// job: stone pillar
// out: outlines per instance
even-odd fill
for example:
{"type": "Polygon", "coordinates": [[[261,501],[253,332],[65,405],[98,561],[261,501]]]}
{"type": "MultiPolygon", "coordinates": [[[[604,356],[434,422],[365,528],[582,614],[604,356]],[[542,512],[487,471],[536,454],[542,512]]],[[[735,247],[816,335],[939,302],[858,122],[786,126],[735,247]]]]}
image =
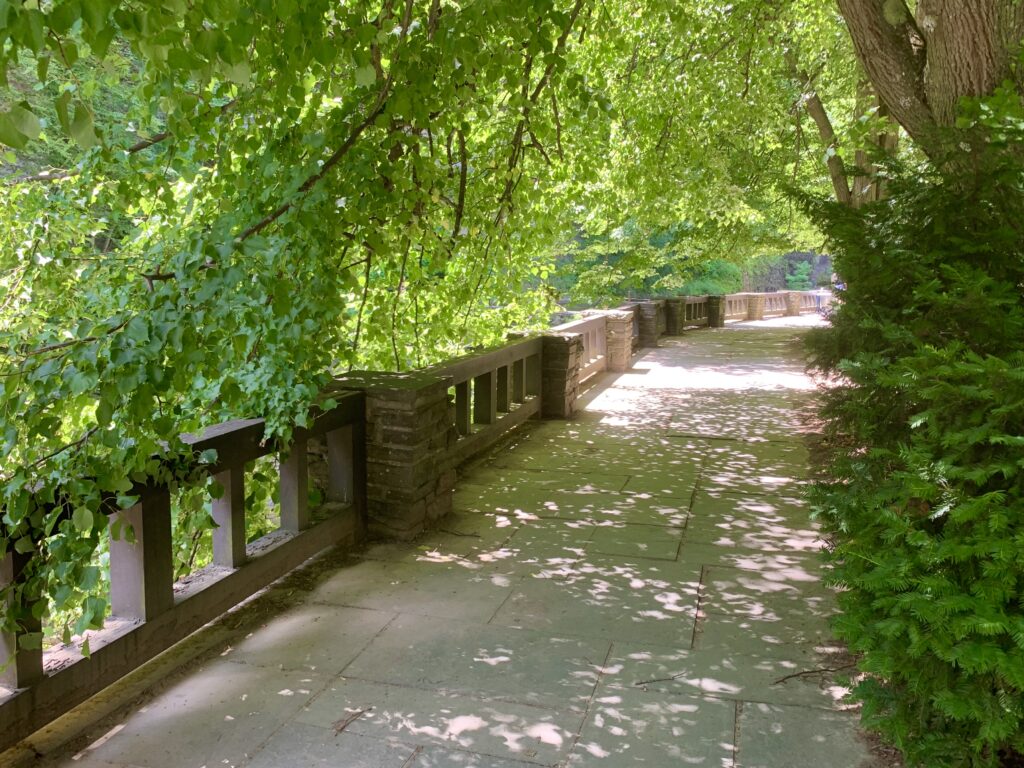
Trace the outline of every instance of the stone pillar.
{"type": "Polygon", "coordinates": [[[748,294],[747,301],[747,320],[764,320],[765,298],[763,294],[748,294]]]}
{"type": "Polygon", "coordinates": [[[657,347],[660,334],[658,326],[659,324],[659,303],[655,301],[645,301],[640,304],[640,347],[657,347]]]}
{"type": "Polygon", "coordinates": [[[665,301],[666,321],[666,334],[670,336],[677,336],[682,335],[685,325],[684,319],[685,303],[684,299],[680,298],[670,298],[665,301]]]}
{"type": "Polygon", "coordinates": [[[583,340],[580,334],[571,333],[545,335],[542,339],[541,370],[541,417],[547,418],[569,419],[573,417],[576,401],[579,391],[579,377],[583,354],[583,340]]]}
{"type": "Polygon", "coordinates": [[[366,396],[366,501],[369,532],[371,536],[405,539],[411,538],[451,510],[456,473],[447,463],[448,448],[456,442],[453,407],[449,401],[450,378],[421,372],[405,373],[381,373],[367,372],[350,374],[337,381],[340,388],[363,390],[366,396]]]}
{"type": "Polygon", "coordinates": [[[785,316],[796,316],[800,314],[801,298],[801,293],[792,291],[785,294],[786,309],[785,316]]]}
{"type": "Polygon", "coordinates": [[[707,304],[708,322],[708,327],[724,327],[726,322],[726,297],[721,295],[709,295],[706,300],[707,304]]]}
{"type": "Polygon", "coordinates": [[[633,327],[634,313],[627,311],[611,311],[606,314],[606,356],[608,370],[614,372],[624,372],[631,367],[633,327]]]}

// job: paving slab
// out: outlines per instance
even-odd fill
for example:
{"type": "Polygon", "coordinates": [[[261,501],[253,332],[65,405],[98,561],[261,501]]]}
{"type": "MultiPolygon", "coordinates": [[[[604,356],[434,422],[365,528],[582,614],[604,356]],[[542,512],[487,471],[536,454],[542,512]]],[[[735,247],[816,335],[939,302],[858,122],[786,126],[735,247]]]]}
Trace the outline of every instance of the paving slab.
{"type": "Polygon", "coordinates": [[[467,695],[482,695],[511,702],[563,710],[582,710],[594,689],[600,669],[610,649],[609,641],[595,638],[564,637],[509,627],[410,615],[403,615],[387,627],[344,671],[345,677],[467,695]]]}
{"type": "Polygon", "coordinates": [[[571,472],[559,471],[555,468],[550,470],[534,469],[506,469],[495,467],[481,466],[462,480],[464,485],[482,486],[489,491],[516,492],[526,488],[553,492],[571,493],[606,492],[617,492],[621,490],[629,476],[627,472],[610,472],[596,469],[589,471],[571,472]]]}
{"type": "Polygon", "coordinates": [[[292,722],[283,727],[262,746],[245,768],[336,768],[343,765],[347,768],[404,768],[412,759],[415,753],[415,746],[391,740],[385,740],[358,735],[347,730],[339,733],[332,727],[319,727],[299,722],[292,722]]]}
{"type": "MultiPolygon", "coordinates": [[[[90,758],[145,768],[200,768],[205,765],[240,766],[250,759],[281,725],[293,718],[318,690],[315,680],[303,670],[280,670],[219,660],[199,668],[156,698],[132,711],[121,725],[112,730],[101,744],[87,750],[90,758]]],[[[68,766],[81,761],[69,761],[68,766]]]]}
{"type": "Polygon", "coordinates": [[[409,768],[526,768],[543,764],[531,761],[527,762],[496,757],[472,752],[458,751],[433,747],[424,747],[407,767],[409,768]]]}
{"type": "Polygon", "coordinates": [[[693,642],[693,649],[714,651],[721,654],[736,653],[743,655],[766,655],[788,660],[807,661],[812,667],[825,656],[838,652],[841,648],[833,638],[828,618],[813,616],[788,616],[784,619],[777,616],[733,616],[701,611],[697,618],[693,642]]]}
{"type": "Polygon", "coordinates": [[[676,500],[680,503],[689,502],[698,486],[701,476],[701,457],[694,457],[685,465],[674,468],[663,468],[659,466],[655,469],[649,469],[650,465],[643,461],[637,463],[642,468],[629,475],[621,490],[625,493],[635,495],[641,498],[650,498],[657,499],[666,498],[676,500]]]}
{"type": "Polygon", "coordinates": [[[689,647],[693,634],[700,567],[636,559],[600,558],[592,555],[549,578],[528,578],[521,581],[511,596],[492,619],[492,624],[526,628],[552,634],[657,643],[680,647],[689,647]]]}
{"type": "Polygon", "coordinates": [[[316,588],[309,597],[309,601],[349,607],[368,608],[385,612],[424,615],[486,622],[511,592],[518,575],[500,569],[498,565],[485,565],[469,561],[435,562],[418,560],[414,562],[362,560],[340,570],[316,588]]]}
{"type": "Polygon", "coordinates": [[[687,526],[687,541],[700,542],[722,547],[737,547],[756,552],[820,552],[824,545],[817,526],[803,509],[793,509],[783,500],[780,504],[773,496],[759,497],[730,494],[712,501],[706,494],[697,494],[692,507],[690,520],[687,526]]]}
{"type": "Polygon", "coordinates": [[[804,674],[821,668],[819,664],[806,658],[789,659],[767,654],[743,654],[730,650],[725,652],[720,648],[689,650],[644,643],[616,642],[604,670],[599,696],[604,689],[641,689],[665,694],[700,695],[732,700],[814,707],[824,709],[838,709],[848,690],[834,673],[804,674]]]}
{"type": "MultiPolygon", "coordinates": [[[[612,520],[619,520],[623,522],[668,525],[685,525],[689,512],[689,499],[667,499],[628,493],[562,493],[546,491],[542,489],[526,489],[512,493],[501,493],[480,487],[474,487],[472,492],[462,489],[456,492],[455,508],[464,514],[459,518],[476,515],[492,518],[495,526],[515,527],[529,521],[546,518],[588,520],[598,524],[612,520]]],[[[452,528],[445,519],[442,524],[445,530],[452,528]]]]}
{"type": "Polygon", "coordinates": [[[317,679],[334,676],[350,663],[366,644],[395,618],[394,613],[358,608],[344,608],[321,604],[306,604],[272,618],[251,632],[239,642],[230,645],[220,653],[225,660],[278,669],[302,671],[306,676],[317,679]]]}
{"type": "Polygon", "coordinates": [[[736,706],[734,702],[691,696],[665,696],[638,690],[604,690],[595,700],[588,715],[579,739],[567,763],[572,768],[635,766],[661,767],[693,765],[725,768],[733,765],[733,741],[736,706]]]}
{"type": "Polygon", "coordinates": [[[704,569],[701,587],[701,610],[735,616],[774,618],[828,617],[836,612],[834,593],[811,574],[792,569],[754,572],[719,566],[709,566],[704,569]]]}
{"type": "MultiPolygon", "coordinates": [[[[483,755],[499,766],[501,759],[550,764],[566,757],[583,718],[581,711],[551,709],[486,698],[368,682],[340,677],[299,714],[298,721],[333,732],[343,727],[345,732],[384,741],[390,740],[425,748],[435,748],[434,758],[451,753],[463,760],[454,765],[484,764],[483,755]],[[468,753],[475,753],[477,760],[471,761],[468,753]]],[[[430,765],[429,757],[425,763],[418,756],[410,765],[430,765]]]]}
{"type": "Polygon", "coordinates": [[[742,704],[739,719],[736,768],[858,768],[867,768],[874,763],[867,744],[857,731],[857,715],[850,713],[827,712],[799,707],[775,706],[764,704],[742,704]]]}
{"type": "Polygon", "coordinates": [[[610,521],[604,524],[596,526],[592,533],[586,552],[595,554],[619,556],[627,558],[638,558],[676,561],[683,538],[682,527],[631,524],[617,521],[610,521]]]}

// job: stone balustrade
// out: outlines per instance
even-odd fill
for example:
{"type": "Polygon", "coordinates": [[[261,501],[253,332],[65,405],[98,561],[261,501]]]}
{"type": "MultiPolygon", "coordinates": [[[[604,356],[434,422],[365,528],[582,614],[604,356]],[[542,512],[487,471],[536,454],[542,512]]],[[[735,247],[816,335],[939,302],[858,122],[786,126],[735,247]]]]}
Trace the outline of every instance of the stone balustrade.
{"type": "MultiPolygon", "coordinates": [[[[213,564],[183,580],[175,581],[172,556],[171,490],[159,484],[136,486],[137,505],[121,510],[111,501],[106,512],[134,534],[114,537],[110,544],[110,618],[106,629],[90,633],[91,657],[83,657],[81,641],[45,653],[38,648],[19,648],[18,635],[43,631],[39,620],[25,620],[17,633],[0,634],[0,660],[8,659],[0,686],[0,751],[43,726],[323,550],[335,546],[356,547],[368,536],[409,539],[449,513],[459,465],[484,451],[512,429],[532,418],[572,419],[581,388],[594,374],[627,371],[640,348],[657,346],[660,337],[703,326],[722,327],[726,322],[816,311],[822,299],[808,292],[657,299],[630,303],[613,310],[596,311],[540,334],[512,337],[508,344],[410,373],[353,373],[337,379],[326,393],[338,404],[329,410],[313,409],[304,428],[296,428],[287,446],[264,442],[264,421],[253,419],[219,425],[194,438],[184,438],[197,455],[215,451],[215,463],[197,466],[198,475],[213,476],[224,491],[210,506],[217,527],[212,535],[213,564]],[[278,453],[280,530],[248,543],[245,530],[245,487],[249,461],[278,453]],[[317,509],[309,509],[310,484],[325,502],[317,509]]],[[[0,587],[13,596],[32,555],[9,551],[0,558],[0,587]]]]}

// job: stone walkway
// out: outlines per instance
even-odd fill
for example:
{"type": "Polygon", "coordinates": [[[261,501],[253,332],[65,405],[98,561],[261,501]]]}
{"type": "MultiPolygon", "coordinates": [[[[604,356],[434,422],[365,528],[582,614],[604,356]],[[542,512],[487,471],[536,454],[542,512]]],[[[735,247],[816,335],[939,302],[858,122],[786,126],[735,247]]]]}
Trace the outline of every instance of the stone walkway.
{"type": "Polygon", "coordinates": [[[459,482],[454,513],[439,530],[412,545],[379,545],[339,569],[327,569],[286,600],[290,607],[250,632],[214,635],[206,658],[94,733],[73,755],[53,756],[44,764],[84,768],[275,767],[401,768],[567,766],[705,766],[717,768],[855,768],[873,764],[852,715],[838,705],[844,690],[821,669],[844,664],[831,644],[826,617],[835,609],[815,555],[820,543],[798,494],[807,466],[799,413],[813,395],[796,343],[801,331],[780,321],[762,321],[665,340],[622,376],[604,374],[585,396],[586,410],[573,422],[539,422],[478,464],[459,482]]]}

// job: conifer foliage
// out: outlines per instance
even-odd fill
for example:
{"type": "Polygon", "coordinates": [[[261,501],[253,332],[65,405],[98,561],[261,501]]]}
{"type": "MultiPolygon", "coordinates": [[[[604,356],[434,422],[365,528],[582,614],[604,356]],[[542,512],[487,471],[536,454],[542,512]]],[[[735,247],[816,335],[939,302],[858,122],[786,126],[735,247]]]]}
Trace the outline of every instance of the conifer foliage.
{"type": "MultiPolygon", "coordinates": [[[[820,368],[836,377],[825,408],[832,446],[830,482],[819,483],[815,493],[819,513],[829,532],[842,612],[836,627],[853,651],[863,654],[861,668],[866,674],[855,693],[865,704],[864,717],[903,750],[913,766],[1008,766],[1024,752],[1024,321],[1022,241],[1024,202],[1019,161],[1012,152],[992,151],[982,171],[969,177],[937,170],[903,169],[894,174],[891,199],[858,210],[818,205],[816,213],[831,236],[840,275],[847,284],[832,329],[818,333],[812,344],[820,368]]],[[[988,134],[994,150],[1020,139],[1005,130],[1015,117],[988,134]]]]}

